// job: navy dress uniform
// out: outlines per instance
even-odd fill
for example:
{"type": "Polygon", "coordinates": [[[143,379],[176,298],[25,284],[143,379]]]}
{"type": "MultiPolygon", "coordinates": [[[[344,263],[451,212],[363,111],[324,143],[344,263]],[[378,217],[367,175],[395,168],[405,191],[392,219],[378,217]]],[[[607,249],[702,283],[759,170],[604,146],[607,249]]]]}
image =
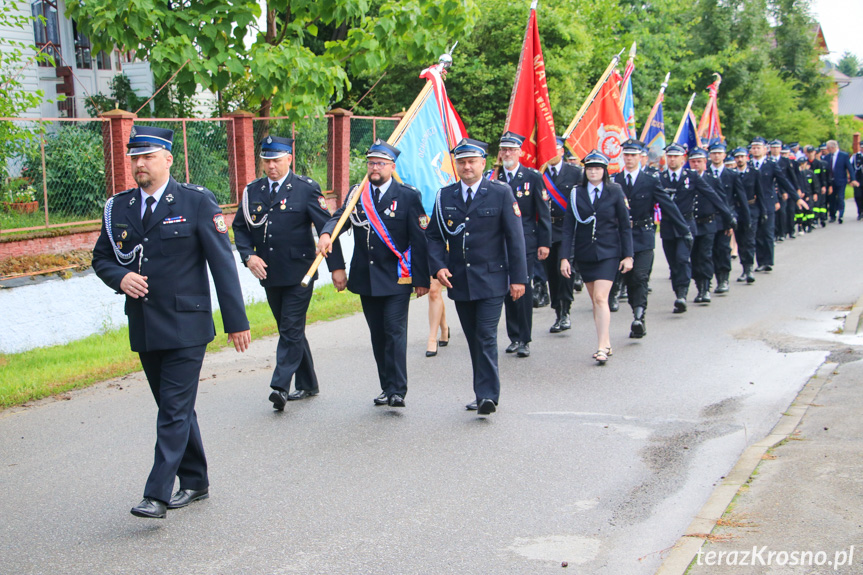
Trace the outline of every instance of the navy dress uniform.
{"type": "MultiPolygon", "coordinates": [[[[179,477],[181,490],[191,490],[199,499],[207,496],[208,484],[207,465],[194,406],[201,367],[207,344],[215,338],[208,273],[208,266],[216,288],[225,332],[235,333],[249,330],[243,297],[222,211],[211,191],[191,184],[181,184],[168,176],[167,186],[150,196],[138,188],[116,194],[106,202],[101,232],[93,251],[93,269],[102,281],[119,293],[125,275],[134,272],[146,277],[147,293],[141,298],[126,297],[125,312],[128,317],[131,350],[138,353],[158,409],[154,464],[146,483],[144,497],[160,503],[143,517],[164,517],[165,504],[172,508],[172,494],[175,478],[179,477]]],[[[134,156],[171,150],[172,130],[134,126],[126,155],[134,156]]]]}
{"type": "MultiPolygon", "coordinates": [[[[697,188],[693,208],[697,229],[691,257],[693,276],[697,289],[695,303],[710,303],[710,283],[715,273],[713,251],[716,235],[726,230],[736,228],[736,221],[727,204],[719,181],[707,171],[701,173],[695,172],[706,186],[697,188]],[[720,217],[723,223],[719,223],[720,217]]],[[[700,158],[707,161],[707,151],[701,148],[694,148],[689,155],[690,159],[700,158]]]]}
{"type": "MultiPolygon", "coordinates": [[[[572,258],[578,263],[584,282],[589,283],[599,280],[614,281],[622,258],[633,257],[633,242],[629,211],[625,194],[621,186],[609,181],[598,186],[592,191],[593,186],[588,183],[585,175],[581,183],[572,191],[563,226],[563,237],[559,265],[562,260],[572,258]]],[[[608,166],[608,159],[599,152],[592,152],[585,157],[585,166],[598,165],[608,166]]]]}
{"type": "Polygon", "coordinates": [[[761,179],[758,171],[753,168],[752,163],[746,160],[748,153],[744,147],[738,147],[733,152],[735,159],[741,159],[736,172],[743,188],[750,215],[749,224],[744,232],[737,235],[740,260],[743,269],[741,275],[737,278],[737,282],[755,283],[753,272],[756,250],[756,239],[759,227],[765,224],[768,218],[767,214],[773,212],[774,206],[768,202],[767,196],[763,192],[761,188],[761,179]]]}
{"type": "MultiPolygon", "coordinates": [[[[555,165],[549,165],[544,173],[545,185],[549,197],[551,228],[551,246],[548,258],[544,262],[548,278],[551,302],[551,306],[556,312],[557,320],[549,331],[554,333],[571,329],[570,311],[572,302],[575,278],[577,272],[573,269],[569,279],[560,273],[560,252],[563,233],[563,223],[572,190],[582,181],[583,169],[562,160],[555,165]]],[[[565,149],[565,139],[557,137],[557,147],[565,149]]]]}
{"type": "MultiPolygon", "coordinates": [[[[354,249],[347,286],[350,291],[360,296],[363,310],[369,329],[382,392],[375,400],[375,404],[403,407],[407,388],[406,353],[409,303],[413,288],[429,288],[430,280],[425,232],[429,219],[424,210],[420,190],[391,178],[387,182],[353,186],[343,205],[332,217],[321,233],[332,234],[350,199],[357,194],[362,194],[350,216],[354,239],[354,249]]],[[[395,162],[400,152],[392,146],[378,139],[367,152],[367,159],[395,162]]]]}
{"type": "MultiPolygon", "coordinates": [[[[497,180],[509,184],[519,206],[525,241],[525,251],[527,258],[528,276],[533,279],[538,247],[551,248],[551,218],[545,186],[542,175],[536,170],[517,163],[511,170],[503,166],[497,176],[497,180]]],[[[524,296],[514,301],[510,295],[506,295],[504,302],[507,333],[511,343],[505,352],[510,353],[517,352],[519,357],[527,357],[530,353],[528,344],[532,341],[533,299],[532,282],[528,282],[524,296]]],[[[499,148],[520,149],[525,138],[508,130],[500,139],[499,148]]],[[[485,177],[492,177],[493,173],[489,171],[485,177]]]]}
{"type": "MultiPolygon", "coordinates": [[[[778,164],[763,157],[759,159],[752,159],[752,166],[759,174],[761,187],[766,203],[771,207],[767,214],[761,214],[762,220],[757,229],[755,240],[756,259],[758,266],[755,271],[771,271],[774,264],[775,230],[777,214],[775,207],[784,192],[789,195],[797,193],[778,164]]],[[[767,142],[763,137],[753,138],[752,144],[759,143],[763,145],[767,142]]]]}
{"type": "MultiPolygon", "coordinates": [[[[286,401],[316,395],[320,390],[308,341],[305,334],[306,318],[314,287],[303,287],[300,283],[316,257],[312,224],[320,232],[331,216],[318,182],[289,170],[278,182],[266,177],[255,180],[246,186],[233,226],[236,247],[246,266],[252,256],[260,257],[266,264],[266,277],[259,282],[265,288],[268,303],[276,321],[279,333],[275,368],[269,385],[274,390],[270,397],[275,409],[282,411],[286,401]],[[296,391],[289,394],[292,378],[296,391]]],[[[261,143],[260,158],[275,159],[292,154],[293,139],[268,135],[261,143]]],[[[334,253],[326,260],[330,271],[345,268],[340,245],[334,245],[334,253]]]]}
{"type": "MultiPolygon", "coordinates": [[[[676,205],[663,187],[658,172],[649,173],[639,167],[635,172],[621,171],[614,175],[614,180],[623,190],[628,201],[631,223],[633,250],[633,269],[622,277],[627,287],[629,303],[633,313],[630,338],[642,338],[646,333],[645,313],[648,305],[648,283],[653,264],[656,238],[656,224],[654,218],[654,206],[659,204],[662,215],[663,228],[673,228],[674,235],[692,240],[692,236],[687,222],[676,205]]],[[[630,139],[623,143],[623,154],[640,154],[643,147],[639,141],[630,139]]]]}
{"type": "MultiPolygon", "coordinates": [[[[444,268],[450,271],[452,288],[447,289],[448,297],[455,301],[457,312],[469,346],[473,371],[473,387],[477,402],[468,405],[468,409],[479,409],[480,413],[491,413],[500,399],[500,382],[498,364],[497,333],[503,302],[511,284],[528,284],[527,261],[520,208],[510,187],[498,181],[481,178],[469,187],[462,181],[438,190],[433,217],[435,221],[428,227],[429,267],[435,275],[444,268]]],[[[488,147],[487,143],[465,138],[452,151],[456,160],[475,157],[486,158],[488,147]]]]}
{"type": "MultiPolygon", "coordinates": [[[[726,169],[724,164],[711,164],[707,170],[707,180],[720,194],[725,201],[728,208],[734,215],[738,225],[735,231],[737,237],[743,238],[746,234],[750,223],[750,212],[746,192],[741,181],[740,175],[735,171],[726,169]]],[[[731,236],[724,233],[716,233],[714,241],[713,252],[714,271],[717,282],[715,293],[725,293],[729,291],[729,278],[732,267],[731,248],[731,236]]],[[[726,152],[726,144],[719,142],[713,142],[708,149],[709,153],[726,152]]]]}

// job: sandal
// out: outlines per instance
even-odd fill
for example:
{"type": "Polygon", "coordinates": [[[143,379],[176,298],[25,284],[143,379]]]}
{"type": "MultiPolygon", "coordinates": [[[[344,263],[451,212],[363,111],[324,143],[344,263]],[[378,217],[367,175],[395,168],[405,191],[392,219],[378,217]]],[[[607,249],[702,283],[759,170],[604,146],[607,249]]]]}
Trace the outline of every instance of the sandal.
{"type": "Polygon", "coordinates": [[[598,349],[593,356],[599,365],[604,365],[608,360],[608,356],[606,351],[602,349],[598,349]]]}
{"type": "Polygon", "coordinates": [[[604,351],[606,356],[610,358],[613,354],[613,351],[611,347],[606,347],[608,348],[604,348],[604,350],[599,350],[592,355],[595,360],[599,351],[604,351]]]}

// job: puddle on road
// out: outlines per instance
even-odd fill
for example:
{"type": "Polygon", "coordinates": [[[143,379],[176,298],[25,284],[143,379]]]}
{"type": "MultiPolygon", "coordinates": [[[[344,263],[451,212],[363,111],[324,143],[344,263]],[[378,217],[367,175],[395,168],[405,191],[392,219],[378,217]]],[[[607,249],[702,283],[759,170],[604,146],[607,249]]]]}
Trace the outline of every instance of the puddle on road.
{"type": "Polygon", "coordinates": [[[517,554],[530,560],[562,562],[566,561],[570,564],[584,564],[596,559],[600,549],[600,540],[572,535],[559,535],[536,538],[517,538],[509,549],[517,554]]]}

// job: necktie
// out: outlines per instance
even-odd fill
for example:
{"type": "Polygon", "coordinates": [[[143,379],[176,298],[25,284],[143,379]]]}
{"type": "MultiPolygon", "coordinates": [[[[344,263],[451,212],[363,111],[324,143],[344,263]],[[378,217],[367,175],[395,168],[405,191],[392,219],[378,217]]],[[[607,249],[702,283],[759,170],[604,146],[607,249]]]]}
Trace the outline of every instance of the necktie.
{"type": "Polygon", "coordinates": [[[719,178],[719,171],[718,169],[714,169],[714,177],[719,178]]]}
{"type": "Polygon", "coordinates": [[[632,188],[632,178],[631,174],[627,173],[626,176],[626,181],[628,189],[631,190],[632,188]]]}
{"type": "Polygon", "coordinates": [[[381,200],[382,196],[380,188],[373,188],[374,195],[376,204],[379,204],[381,200]]]}
{"type": "Polygon", "coordinates": [[[279,187],[279,183],[278,182],[274,182],[273,181],[272,186],[270,193],[270,200],[272,201],[275,197],[279,187]]]}
{"type": "Polygon", "coordinates": [[[592,205],[596,206],[595,205],[600,195],[600,192],[598,188],[595,188],[593,192],[593,198],[592,205]]]}
{"type": "Polygon", "coordinates": [[[146,230],[148,226],[150,219],[152,215],[152,208],[156,201],[154,197],[148,196],[145,201],[146,203],[146,207],[144,213],[142,217],[142,224],[144,229],[146,230]]]}
{"type": "Polygon", "coordinates": [[[551,169],[552,178],[555,178],[557,175],[557,171],[556,167],[553,166],[551,169]]]}
{"type": "Polygon", "coordinates": [[[507,180],[508,183],[511,183],[512,179],[512,173],[508,172],[506,172],[507,180]]]}
{"type": "Polygon", "coordinates": [[[672,172],[672,183],[675,184],[677,183],[677,174],[676,172],[672,172]]]}
{"type": "Polygon", "coordinates": [[[469,208],[472,202],[473,196],[473,190],[470,188],[468,188],[467,193],[467,198],[465,203],[467,208],[469,208]]]}

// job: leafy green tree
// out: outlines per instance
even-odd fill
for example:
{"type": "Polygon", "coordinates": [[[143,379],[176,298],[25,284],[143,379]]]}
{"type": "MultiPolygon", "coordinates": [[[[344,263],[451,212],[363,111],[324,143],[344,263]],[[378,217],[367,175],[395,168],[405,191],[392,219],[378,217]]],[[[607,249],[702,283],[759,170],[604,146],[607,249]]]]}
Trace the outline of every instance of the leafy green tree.
{"type": "Polygon", "coordinates": [[[192,96],[198,83],[216,93],[237,82],[245,82],[245,103],[265,116],[285,115],[295,119],[323,113],[329,105],[341,100],[351,86],[350,77],[385,69],[398,59],[421,63],[440,52],[450,38],[460,36],[472,25],[475,15],[474,0],[268,0],[263,9],[259,0],[138,0],[126,3],[113,0],[69,0],[66,13],[79,23],[81,31],[93,39],[93,50],[106,49],[116,44],[150,61],[155,78],[166,79],[179,70],[174,81],[181,95],[192,96]]]}
{"type": "Polygon", "coordinates": [[[841,72],[850,77],[859,76],[863,76],[863,62],[854,54],[846,50],[842,55],[837,65],[837,69],[841,72]]]}

